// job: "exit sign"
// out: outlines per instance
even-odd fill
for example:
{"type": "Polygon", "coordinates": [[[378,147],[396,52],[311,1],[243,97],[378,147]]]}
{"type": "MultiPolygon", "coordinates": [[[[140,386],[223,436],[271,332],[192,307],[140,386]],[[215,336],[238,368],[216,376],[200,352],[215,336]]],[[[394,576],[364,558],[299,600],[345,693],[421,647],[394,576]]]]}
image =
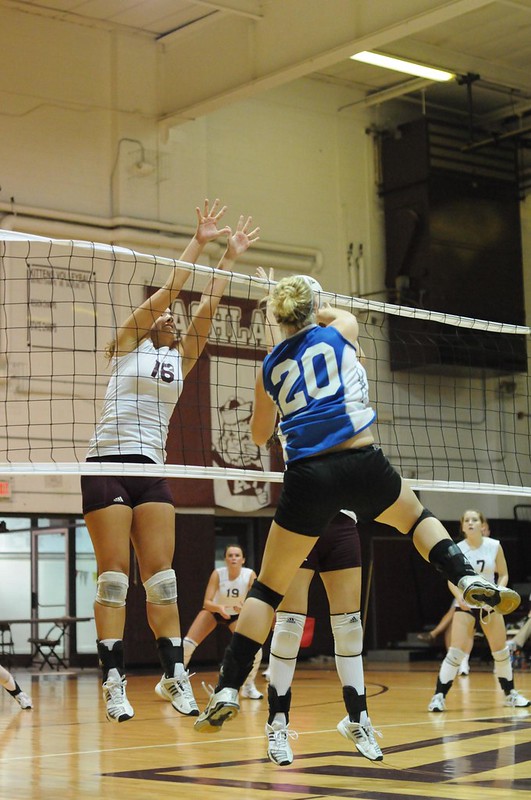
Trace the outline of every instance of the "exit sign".
{"type": "Polygon", "coordinates": [[[0,499],[5,498],[11,498],[11,482],[8,480],[0,480],[0,499]]]}

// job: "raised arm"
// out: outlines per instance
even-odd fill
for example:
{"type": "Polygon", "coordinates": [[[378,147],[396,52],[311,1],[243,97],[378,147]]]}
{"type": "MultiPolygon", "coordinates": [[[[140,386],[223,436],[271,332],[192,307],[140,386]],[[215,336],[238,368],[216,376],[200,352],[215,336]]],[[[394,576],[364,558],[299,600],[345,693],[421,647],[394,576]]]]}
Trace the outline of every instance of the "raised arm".
{"type": "MultiPolygon", "coordinates": [[[[183,376],[185,377],[195,365],[206,344],[210,331],[213,318],[218,307],[229,276],[217,275],[212,276],[204,290],[191,322],[181,341],[183,360],[183,376]]],[[[259,239],[259,228],[251,229],[252,217],[245,219],[242,214],[239,219],[236,231],[229,234],[226,249],[217,267],[218,270],[231,270],[236,259],[245,252],[255,242],[259,239]]]]}
{"type": "MultiPolygon", "coordinates": [[[[118,331],[116,341],[116,355],[122,355],[135,349],[140,341],[146,336],[154,322],[175,300],[190,275],[190,269],[176,265],[171,271],[165,284],[143,303],[127,318],[118,331]]],[[[195,234],[181,255],[179,261],[195,262],[207,244],[222,235],[231,233],[230,227],[218,228],[218,224],[225,212],[226,206],[220,207],[220,202],[217,198],[210,209],[209,201],[205,200],[203,209],[196,207],[197,223],[195,234]]]]}
{"type": "Polygon", "coordinates": [[[358,346],[359,326],[356,318],[353,314],[346,310],[332,307],[330,304],[326,303],[317,310],[317,322],[322,325],[327,326],[332,326],[338,329],[343,336],[354,345],[358,346]]]}
{"type": "Polygon", "coordinates": [[[275,431],[278,410],[276,405],[269,395],[265,391],[263,380],[263,372],[261,368],[256,379],[252,416],[250,422],[250,428],[253,441],[257,446],[265,446],[275,431]]]}

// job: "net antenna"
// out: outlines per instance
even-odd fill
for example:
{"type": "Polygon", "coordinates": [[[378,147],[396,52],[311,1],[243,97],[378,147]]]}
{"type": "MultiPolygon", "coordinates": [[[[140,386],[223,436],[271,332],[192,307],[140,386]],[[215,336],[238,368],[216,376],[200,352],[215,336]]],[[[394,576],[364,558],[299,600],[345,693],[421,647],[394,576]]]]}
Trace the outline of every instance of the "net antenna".
{"type": "MultiPolygon", "coordinates": [[[[208,346],[187,381],[171,422],[166,465],[85,463],[87,445],[97,423],[110,372],[104,350],[120,324],[153,288],[163,285],[169,269],[180,263],[191,274],[173,309],[179,330],[185,330],[192,310],[213,271],[212,267],[190,264],[114,246],[74,240],[57,240],[0,230],[1,309],[0,316],[0,424],[2,432],[0,471],[2,475],[62,474],[102,474],[159,475],[183,479],[207,479],[220,482],[216,503],[249,511],[271,503],[270,484],[282,482],[283,466],[278,453],[253,445],[249,427],[256,374],[266,352],[265,312],[259,303],[271,285],[265,279],[233,272],[214,320],[208,346]],[[230,505],[238,492],[240,505],[230,505]]],[[[423,310],[323,291],[323,299],[354,312],[358,318],[371,399],[378,415],[374,438],[414,490],[488,493],[531,497],[531,444],[527,345],[530,327],[423,310]]]]}

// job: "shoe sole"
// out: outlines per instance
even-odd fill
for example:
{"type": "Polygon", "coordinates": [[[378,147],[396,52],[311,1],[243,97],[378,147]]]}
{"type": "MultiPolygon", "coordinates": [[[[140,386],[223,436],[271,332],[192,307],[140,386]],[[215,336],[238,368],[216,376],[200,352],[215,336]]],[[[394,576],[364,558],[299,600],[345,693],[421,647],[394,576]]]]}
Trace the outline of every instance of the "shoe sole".
{"type": "Polygon", "coordinates": [[[194,724],[194,728],[199,731],[206,733],[213,733],[219,730],[225,722],[237,716],[239,709],[238,705],[221,702],[216,705],[203,719],[199,718],[194,724]]]}
{"type": "Polygon", "coordinates": [[[123,713],[125,714],[122,714],[117,718],[110,716],[112,715],[106,714],[106,718],[109,722],[116,723],[122,723],[127,721],[133,718],[134,714],[130,716],[130,715],[123,713]]]}
{"type": "Polygon", "coordinates": [[[290,762],[290,760],[277,761],[269,752],[267,754],[270,761],[276,765],[281,766],[287,766],[292,764],[293,762],[293,758],[290,762]]]}
{"type": "Polygon", "coordinates": [[[372,758],[368,755],[360,748],[355,740],[350,735],[347,729],[343,728],[340,721],[336,727],[337,731],[345,738],[353,742],[358,752],[364,757],[368,760],[373,761],[379,761],[383,760],[383,753],[375,758],[372,758]]]}
{"type": "Polygon", "coordinates": [[[480,607],[484,605],[490,606],[494,610],[503,615],[507,615],[516,609],[520,605],[521,599],[518,593],[511,589],[502,588],[498,589],[491,589],[487,587],[479,586],[474,587],[473,583],[469,590],[463,594],[463,599],[473,607],[480,607]]]}
{"type": "Polygon", "coordinates": [[[185,712],[175,706],[172,697],[167,693],[164,690],[158,683],[155,688],[155,692],[160,698],[165,700],[171,703],[173,708],[179,713],[185,716],[199,716],[199,712],[200,713],[198,708],[192,709],[189,712],[185,712]]]}

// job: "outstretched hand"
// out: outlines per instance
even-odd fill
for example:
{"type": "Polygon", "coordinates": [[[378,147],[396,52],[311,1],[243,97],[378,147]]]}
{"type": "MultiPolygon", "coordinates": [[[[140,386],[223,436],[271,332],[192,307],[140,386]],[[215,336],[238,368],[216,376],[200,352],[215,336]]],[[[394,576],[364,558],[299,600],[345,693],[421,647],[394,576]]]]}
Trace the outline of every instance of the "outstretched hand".
{"type": "Polygon", "coordinates": [[[196,206],[197,219],[198,219],[195,237],[198,242],[202,245],[214,240],[222,235],[231,234],[231,229],[229,225],[222,228],[218,228],[218,222],[225,213],[227,206],[223,206],[219,209],[220,200],[216,199],[210,209],[209,206],[209,200],[205,198],[203,210],[196,206]]]}
{"type": "Polygon", "coordinates": [[[256,271],[256,277],[266,280],[270,283],[274,283],[274,268],[269,268],[268,274],[263,267],[259,266],[256,271]]]}
{"type": "Polygon", "coordinates": [[[250,216],[246,219],[241,215],[234,233],[230,232],[227,243],[227,258],[233,260],[242,254],[254,243],[259,239],[260,227],[249,230],[252,223],[252,217],[250,216]]]}

